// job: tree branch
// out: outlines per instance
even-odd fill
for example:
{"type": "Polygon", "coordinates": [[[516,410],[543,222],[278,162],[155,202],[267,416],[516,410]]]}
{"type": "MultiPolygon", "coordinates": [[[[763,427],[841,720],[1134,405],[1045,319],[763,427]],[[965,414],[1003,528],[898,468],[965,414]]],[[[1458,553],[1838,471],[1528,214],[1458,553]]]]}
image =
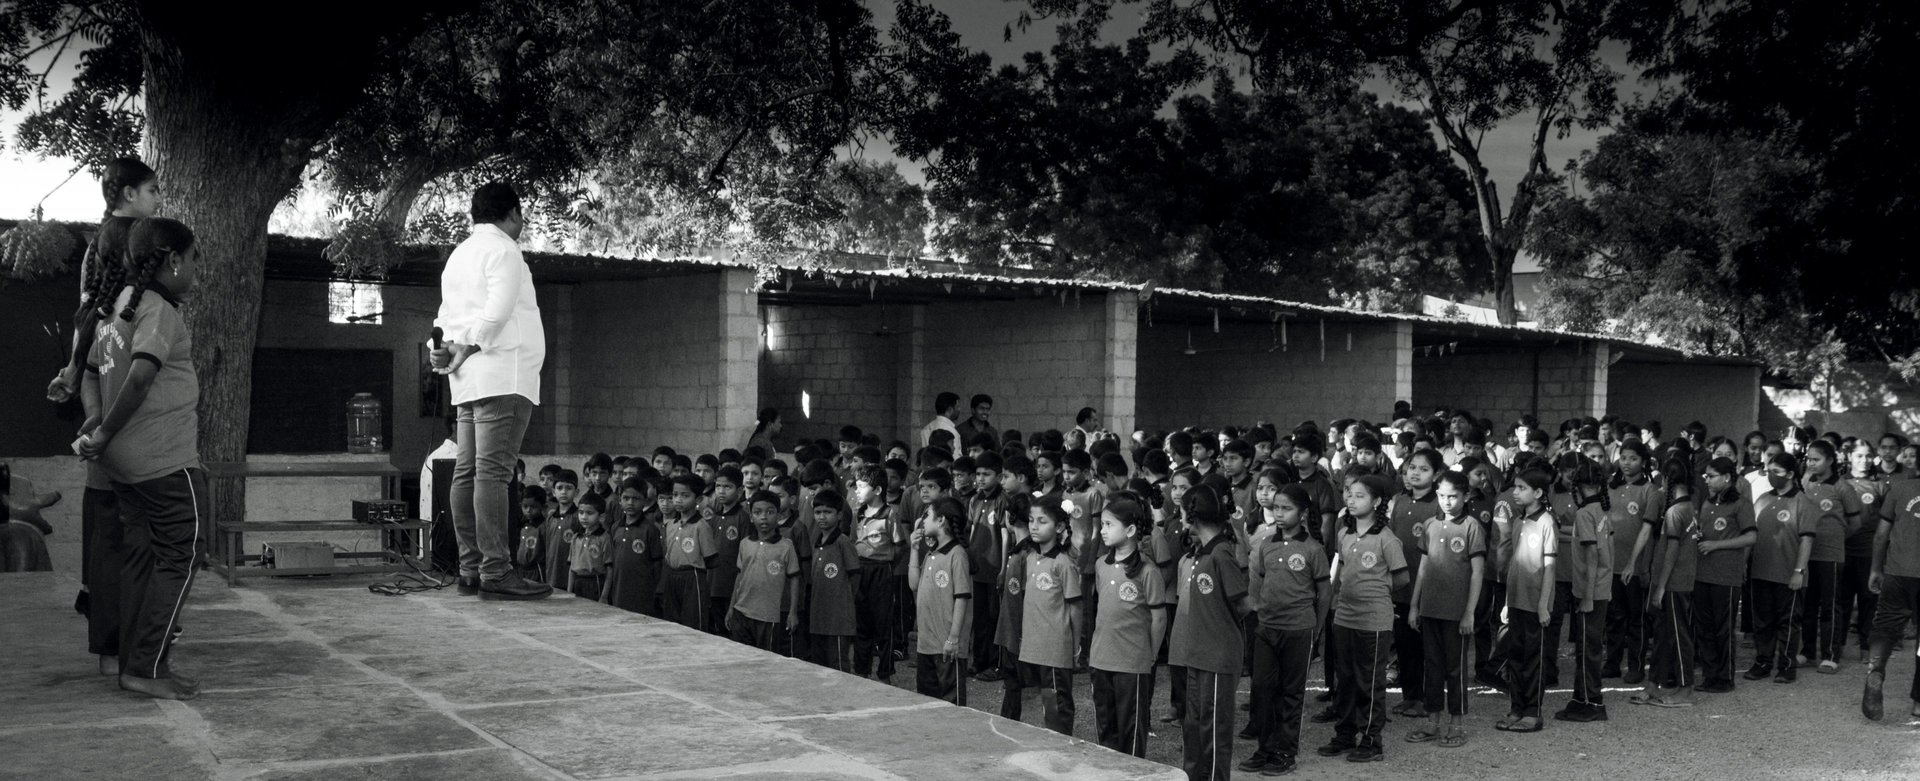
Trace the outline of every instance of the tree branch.
{"type": "MultiPolygon", "coordinates": [[[[703,178],[710,182],[718,179],[730,157],[750,132],[759,127],[759,123],[748,122],[737,129],[721,152],[709,166],[703,178]]],[[[820,84],[790,92],[759,109],[762,113],[806,97],[830,92],[832,88],[830,84],[820,84]]]]}

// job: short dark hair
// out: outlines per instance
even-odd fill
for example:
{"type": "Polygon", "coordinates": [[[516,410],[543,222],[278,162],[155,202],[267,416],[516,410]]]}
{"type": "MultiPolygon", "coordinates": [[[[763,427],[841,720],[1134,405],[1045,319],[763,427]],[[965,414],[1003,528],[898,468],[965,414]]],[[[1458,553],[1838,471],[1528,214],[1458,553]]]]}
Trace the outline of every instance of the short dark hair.
{"type": "Polygon", "coordinates": [[[1083,407],[1078,412],[1076,416],[1076,424],[1082,424],[1094,416],[1096,410],[1092,407],[1083,407]]]}
{"type": "Polygon", "coordinates": [[[969,407],[977,407],[984,404],[991,406],[995,403],[993,399],[990,395],[983,393],[973,395],[970,401],[969,407]]]}
{"type": "Polygon", "coordinates": [[[960,398],[958,394],[949,391],[939,393],[934,402],[936,413],[951,409],[958,405],[960,398]]]}
{"type": "Polygon", "coordinates": [[[481,186],[473,192],[469,214],[475,224],[486,223],[495,223],[505,219],[514,211],[521,208],[520,196],[512,185],[503,181],[494,181],[481,186]]]}

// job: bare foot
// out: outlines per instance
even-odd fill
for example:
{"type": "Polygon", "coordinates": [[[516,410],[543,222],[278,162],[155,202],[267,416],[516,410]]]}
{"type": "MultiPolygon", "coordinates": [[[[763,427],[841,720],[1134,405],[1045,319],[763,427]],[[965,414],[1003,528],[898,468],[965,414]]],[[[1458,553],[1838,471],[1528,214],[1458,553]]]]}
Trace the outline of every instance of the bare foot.
{"type": "Polygon", "coordinates": [[[120,675],[118,684],[122,689],[139,693],[158,699],[189,700],[196,696],[197,692],[184,688],[172,679],[163,678],[157,679],[142,678],[128,675],[120,675]]]}
{"type": "Polygon", "coordinates": [[[103,655],[98,655],[98,669],[100,674],[104,676],[117,676],[120,672],[120,666],[118,657],[114,655],[103,655]]]}

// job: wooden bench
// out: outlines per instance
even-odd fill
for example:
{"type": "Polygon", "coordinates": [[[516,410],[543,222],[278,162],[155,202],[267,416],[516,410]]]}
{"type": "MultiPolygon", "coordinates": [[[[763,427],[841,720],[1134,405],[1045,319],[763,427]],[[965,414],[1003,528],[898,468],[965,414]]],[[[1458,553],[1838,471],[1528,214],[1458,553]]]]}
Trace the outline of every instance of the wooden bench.
{"type": "Polygon", "coordinates": [[[429,521],[413,519],[395,523],[365,523],[349,519],[298,519],[261,521],[219,518],[221,489],[231,481],[255,478],[381,478],[383,499],[399,498],[401,472],[389,463],[315,462],[211,462],[204,464],[210,478],[214,555],[208,566],[223,576],[231,586],[245,576],[278,576],[404,572],[426,567],[429,521]],[[302,532],[308,531],[378,534],[379,551],[335,551],[335,566],[290,568],[260,566],[261,554],[245,552],[244,535],[249,532],[302,532]]]}

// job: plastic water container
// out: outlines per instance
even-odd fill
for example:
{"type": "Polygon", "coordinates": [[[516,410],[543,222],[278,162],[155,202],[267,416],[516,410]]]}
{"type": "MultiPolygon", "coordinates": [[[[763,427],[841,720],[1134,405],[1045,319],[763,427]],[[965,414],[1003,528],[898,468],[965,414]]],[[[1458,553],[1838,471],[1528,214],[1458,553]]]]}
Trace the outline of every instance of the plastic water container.
{"type": "Polygon", "coordinates": [[[348,452],[354,454],[369,454],[385,452],[385,443],[382,433],[384,412],[382,403],[370,393],[357,393],[348,402],[348,452]]]}

